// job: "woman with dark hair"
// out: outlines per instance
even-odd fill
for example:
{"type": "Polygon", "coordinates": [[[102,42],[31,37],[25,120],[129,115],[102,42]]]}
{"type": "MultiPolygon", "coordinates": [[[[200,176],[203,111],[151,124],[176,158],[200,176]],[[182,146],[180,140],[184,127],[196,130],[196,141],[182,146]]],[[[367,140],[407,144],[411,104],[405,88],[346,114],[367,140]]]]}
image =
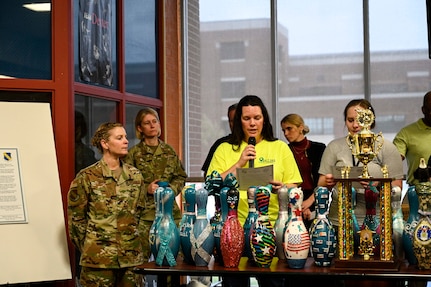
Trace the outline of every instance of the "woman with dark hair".
{"type": "MultiPolygon", "coordinates": [[[[258,135],[263,139],[267,141],[274,141],[278,140],[273,133],[273,128],[270,122],[269,114],[264,104],[260,98],[256,96],[252,95],[247,95],[241,99],[237,106],[237,110],[240,110],[240,112],[236,113],[234,119],[232,132],[232,136],[229,143],[236,147],[238,149],[243,141],[249,137],[252,136],[256,137],[258,135]],[[251,127],[247,128],[243,126],[242,121],[243,114],[242,107],[252,107],[255,109],[260,109],[260,113],[256,115],[262,120],[261,125],[258,130],[251,127]],[[259,134],[255,133],[259,132],[259,134]]],[[[250,120],[250,115],[245,115],[245,120],[250,120]]]]}
{"type": "MultiPolygon", "coordinates": [[[[256,167],[274,165],[274,179],[267,183],[261,184],[272,184],[273,192],[277,192],[284,184],[289,187],[297,186],[303,181],[292,153],[286,143],[274,137],[273,130],[267,109],[260,98],[254,95],[247,95],[240,100],[237,107],[233,125],[232,135],[228,142],[220,145],[215,152],[209,168],[207,175],[211,174],[214,170],[219,172],[223,178],[230,173],[236,175],[236,168],[247,168],[251,159],[256,167]],[[250,137],[253,137],[257,140],[255,145],[248,143],[250,137]]],[[[239,221],[243,224],[248,214],[247,195],[245,190],[240,191],[240,200],[238,208],[239,221]]],[[[271,222],[274,223],[278,215],[278,199],[275,194],[270,201],[269,214],[271,222]]]]}
{"type": "MultiPolygon", "coordinates": [[[[232,136],[229,141],[221,144],[215,152],[207,173],[208,176],[214,171],[219,172],[223,179],[230,173],[237,175],[236,168],[248,168],[250,160],[254,160],[254,167],[260,167],[273,165],[274,177],[271,181],[262,183],[262,185],[271,184],[273,193],[270,198],[269,209],[269,218],[273,226],[278,216],[278,199],[277,192],[284,184],[288,187],[295,187],[302,182],[301,176],[292,153],[286,143],[274,137],[273,131],[268,112],[265,106],[260,98],[254,95],[247,95],[240,100],[237,106],[233,124],[232,136]],[[255,138],[255,144],[248,144],[251,137],[255,138]]],[[[248,214],[247,190],[240,190],[240,196],[238,208],[238,216],[241,223],[243,225],[248,214]]],[[[284,286],[284,280],[257,276],[258,281],[260,286],[284,286]]],[[[247,282],[226,282],[223,278],[223,286],[248,286],[247,282]]]]}

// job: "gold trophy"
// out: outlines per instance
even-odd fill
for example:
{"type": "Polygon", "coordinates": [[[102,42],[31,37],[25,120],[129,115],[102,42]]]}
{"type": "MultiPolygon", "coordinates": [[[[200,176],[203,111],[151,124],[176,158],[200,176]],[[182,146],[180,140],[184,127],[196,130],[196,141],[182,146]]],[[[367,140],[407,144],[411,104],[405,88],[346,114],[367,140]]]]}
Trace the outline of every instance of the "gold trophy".
{"type": "Polygon", "coordinates": [[[353,155],[363,164],[363,168],[361,178],[370,178],[368,170],[367,164],[373,160],[383,146],[383,136],[381,132],[378,134],[373,133],[370,129],[370,127],[374,121],[374,115],[372,111],[368,109],[356,109],[357,113],[357,120],[362,129],[359,133],[351,135],[350,132],[346,139],[347,143],[351,150],[353,155]]]}
{"type": "Polygon", "coordinates": [[[393,256],[392,247],[392,229],[391,194],[391,178],[389,178],[388,169],[387,165],[382,167],[383,178],[372,178],[369,174],[367,165],[377,156],[383,145],[384,140],[381,131],[378,135],[369,130],[375,118],[372,111],[368,109],[356,109],[357,115],[356,119],[362,128],[360,132],[356,134],[350,134],[346,137],[346,141],[354,156],[363,164],[362,173],[359,177],[349,178],[350,167],[343,167],[341,170],[341,178],[338,179],[338,187],[339,192],[338,199],[338,217],[339,223],[338,238],[338,259],[336,259],[336,266],[340,268],[354,268],[391,269],[395,271],[399,268],[400,261],[395,261],[393,256]],[[360,257],[354,255],[354,249],[353,227],[352,210],[352,184],[355,182],[371,182],[372,180],[376,182],[379,191],[380,215],[380,234],[379,261],[370,250],[374,247],[371,241],[362,237],[359,253],[360,257]]]}

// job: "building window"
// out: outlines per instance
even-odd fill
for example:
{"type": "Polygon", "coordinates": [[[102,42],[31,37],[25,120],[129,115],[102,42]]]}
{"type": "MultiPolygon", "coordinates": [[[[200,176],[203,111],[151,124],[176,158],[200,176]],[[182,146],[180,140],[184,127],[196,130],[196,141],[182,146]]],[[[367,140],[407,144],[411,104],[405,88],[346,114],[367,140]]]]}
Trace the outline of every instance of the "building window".
{"type": "Polygon", "coordinates": [[[224,61],[225,60],[241,60],[245,58],[245,46],[243,41],[237,41],[233,42],[224,42],[220,43],[220,60],[224,61]]]}
{"type": "Polygon", "coordinates": [[[334,131],[334,118],[330,117],[331,118],[304,118],[304,121],[308,126],[310,130],[310,135],[332,135],[334,131]]]}
{"type": "Polygon", "coordinates": [[[403,115],[385,115],[381,116],[376,116],[376,127],[375,129],[382,132],[383,133],[393,133],[395,134],[399,131],[399,127],[402,126],[406,125],[406,117],[403,115]]]}
{"type": "Polygon", "coordinates": [[[245,93],[245,78],[238,78],[240,79],[227,80],[223,80],[222,78],[221,85],[221,98],[225,98],[229,99],[234,98],[241,97],[246,94],[245,93]]]}

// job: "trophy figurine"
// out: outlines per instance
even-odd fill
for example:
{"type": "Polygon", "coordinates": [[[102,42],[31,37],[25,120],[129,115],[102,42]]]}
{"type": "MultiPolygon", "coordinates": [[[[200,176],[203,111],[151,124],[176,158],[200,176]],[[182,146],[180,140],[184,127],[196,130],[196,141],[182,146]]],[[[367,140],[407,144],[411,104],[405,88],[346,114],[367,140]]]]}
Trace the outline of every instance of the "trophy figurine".
{"type": "Polygon", "coordinates": [[[351,135],[350,132],[346,139],[348,145],[352,151],[352,154],[363,164],[363,168],[361,178],[370,178],[368,170],[367,164],[373,160],[383,146],[383,136],[381,132],[378,134],[374,134],[370,129],[370,127],[374,121],[374,115],[372,111],[368,109],[356,109],[357,113],[357,120],[362,129],[359,133],[351,135]]]}

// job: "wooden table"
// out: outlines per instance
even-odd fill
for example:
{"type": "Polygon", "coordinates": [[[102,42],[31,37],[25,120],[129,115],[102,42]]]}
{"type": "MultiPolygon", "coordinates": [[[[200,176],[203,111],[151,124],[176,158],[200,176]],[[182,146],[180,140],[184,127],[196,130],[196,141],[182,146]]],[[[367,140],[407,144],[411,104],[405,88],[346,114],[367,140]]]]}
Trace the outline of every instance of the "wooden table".
{"type": "Polygon", "coordinates": [[[431,270],[420,270],[415,266],[409,266],[407,262],[400,262],[398,270],[371,269],[359,268],[361,269],[349,268],[338,268],[334,265],[329,267],[321,267],[315,266],[313,258],[309,257],[303,269],[292,269],[287,266],[287,263],[274,258],[270,268],[261,268],[250,264],[247,257],[242,257],[238,268],[225,268],[217,263],[211,262],[208,266],[202,267],[187,264],[183,262],[182,258],[177,258],[177,265],[173,267],[165,266],[156,266],[155,262],[149,262],[137,267],[135,271],[140,274],[151,275],[158,275],[157,287],[163,287],[167,286],[167,276],[171,276],[171,286],[180,286],[180,276],[217,276],[230,275],[252,277],[258,275],[276,277],[289,277],[293,280],[306,276],[314,276],[316,279],[335,278],[342,280],[373,280],[402,281],[431,280],[431,270]]]}

